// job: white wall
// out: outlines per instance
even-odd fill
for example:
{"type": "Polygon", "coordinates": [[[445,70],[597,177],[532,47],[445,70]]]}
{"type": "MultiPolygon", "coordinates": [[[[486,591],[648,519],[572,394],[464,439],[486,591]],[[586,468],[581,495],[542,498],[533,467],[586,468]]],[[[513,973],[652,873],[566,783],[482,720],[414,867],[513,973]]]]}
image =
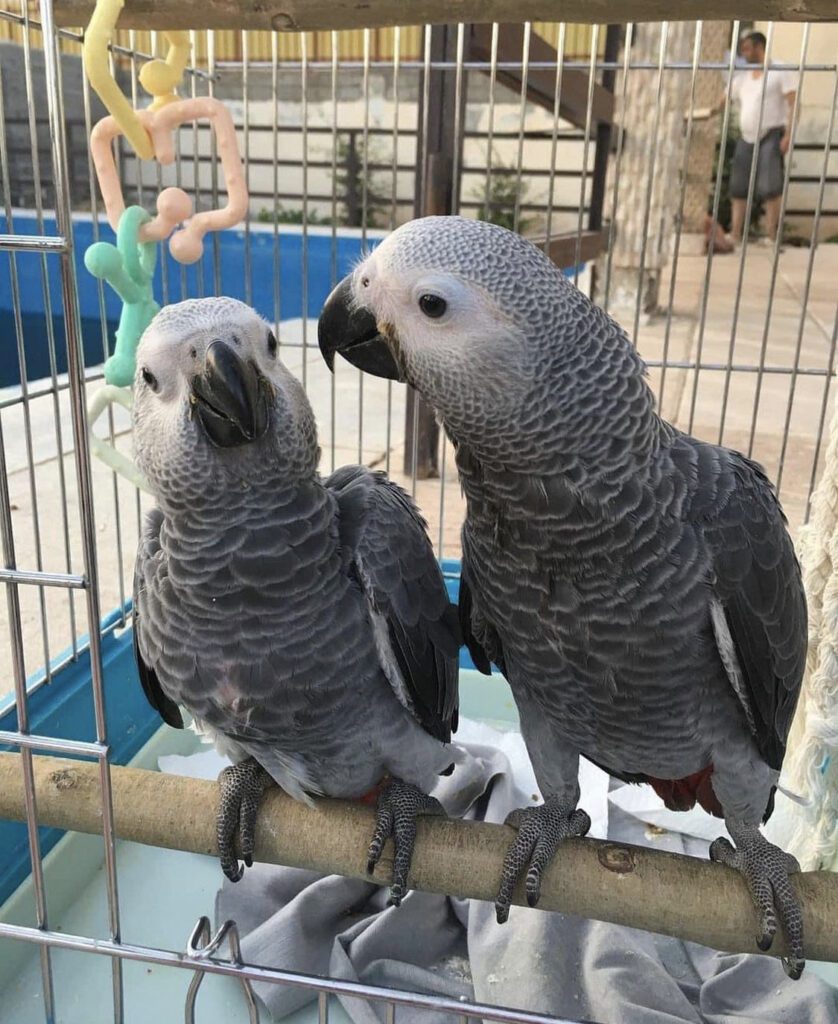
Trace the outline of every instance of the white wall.
{"type": "MultiPolygon", "coordinates": [[[[300,209],[304,174],[303,108],[300,101],[250,100],[249,105],[249,155],[248,180],[251,193],[251,214],[255,217],[273,207],[274,175],[274,118],[278,126],[276,151],[280,159],[296,161],[296,166],[278,168],[277,193],[291,193],[296,198],[280,200],[286,208],[300,209]]],[[[368,126],[387,130],[386,136],[372,136],[371,159],[388,164],[387,170],[375,173],[375,188],[389,199],[393,190],[393,126],[397,115],[400,132],[397,143],[398,164],[404,169],[396,172],[397,223],[412,217],[416,148],[415,135],[401,134],[416,128],[418,105],[414,98],[396,104],[385,95],[370,95],[368,126]]],[[[553,213],[552,232],[576,230],[582,186],[583,140],[569,123],[560,122],[556,168],[573,176],[554,178],[553,205],[572,207],[571,211],[553,213]]],[[[527,106],[525,130],[545,132],[545,138],[525,139],[521,156],[522,180],[528,189],[524,202],[547,205],[550,178],[529,172],[550,169],[552,117],[548,110],[527,106]]],[[[320,99],[307,103],[306,122],[309,130],[305,150],[309,161],[327,161],[327,168],[308,167],[307,194],[331,196],[333,187],[331,169],[333,108],[331,100],[320,99]],[[324,134],[316,128],[330,129],[324,134]]],[[[468,104],[465,128],[482,136],[464,140],[462,202],[477,202],[484,194],[488,153],[489,108],[486,102],[468,104]]],[[[520,117],[520,100],[515,94],[498,86],[492,130],[517,133],[520,117]]],[[[363,129],[365,105],[360,97],[337,102],[338,130],[363,129]]],[[[194,134],[191,128],[181,129],[181,184],[191,190],[196,176],[193,162],[194,134]]],[[[511,138],[493,138],[493,163],[518,169],[518,136],[511,138]]],[[[130,155],[125,159],[123,172],[128,201],[136,200],[136,162],[130,155]]],[[[144,201],[147,207],[158,188],[156,167],[143,165],[144,201]]],[[[226,100],[239,129],[239,145],[244,157],[244,103],[240,100],[226,100]]],[[[198,173],[206,207],[211,183],[211,165],[201,162],[198,173]]],[[[585,200],[589,198],[595,148],[592,139],[589,146],[585,200]]],[[[331,201],[310,201],[309,208],[322,217],[330,217],[331,201]]],[[[210,150],[210,133],[203,129],[198,135],[198,153],[208,157],[210,150]]],[[[522,215],[532,220],[531,231],[538,231],[544,224],[544,212],[525,211],[522,215]]],[[[164,186],[177,183],[175,168],[164,169],[159,182],[164,186]]],[[[383,210],[380,224],[389,227],[391,214],[389,205],[383,210]]],[[[463,213],[474,215],[475,209],[463,209],[463,213]]]]}

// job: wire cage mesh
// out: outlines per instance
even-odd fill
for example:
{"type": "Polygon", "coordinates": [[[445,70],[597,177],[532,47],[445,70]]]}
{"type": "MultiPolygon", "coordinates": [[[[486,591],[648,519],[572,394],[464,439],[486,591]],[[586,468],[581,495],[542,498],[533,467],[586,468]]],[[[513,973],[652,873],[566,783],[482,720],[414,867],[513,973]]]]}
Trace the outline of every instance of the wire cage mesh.
{"type": "MultiPolygon", "coordinates": [[[[161,304],[214,293],[238,296],[275,323],[281,357],[307,388],[319,426],[324,471],[355,460],[385,469],[418,497],[440,559],[458,559],[463,507],[451,450],[422,406],[401,385],[365,379],[345,364],[331,377],[316,351],[315,319],[321,302],[353,261],[391,229],[414,216],[442,211],[492,219],[537,240],[572,280],[625,325],[645,360],[664,416],[679,427],[754,455],[776,482],[794,532],[804,523],[823,457],[838,332],[834,286],[838,260],[838,205],[836,28],[769,24],[766,62],[799,75],[776,245],[753,234],[734,255],[715,252],[727,196],[724,155],[737,127],[727,111],[719,124],[699,114],[732,86],[741,22],[682,23],[615,26],[550,24],[429,26],[314,33],[194,31],[184,90],[223,99],[236,121],[250,196],[250,216],[237,230],[210,237],[202,261],[187,269],[162,254],[157,282],[161,304]]],[[[121,929],[117,846],[112,832],[109,766],[120,744],[105,713],[102,645],[129,627],[132,567],[140,524],[151,500],[89,455],[84,396],[99,387],[116,317],[112,299],[78,262],[83,246],[109,234],[86,145],[92,126],[104,112],[81,71],[79,31],[56,28],[52,1],[0,10],[0,287],[0,502],[7,614],[0,622],[0,711],[16,716],[0,741],[21,752],[29,797],[25,876],[31,873],[35,928],[0,922],[0,941],[34,940],[41,956],[43,1017],[60,1020],[50,981],[52,947],[93,950],[95,936],[64,936],[50,930],[49,899],[31,784],[31,754],[46,750],[96,758],[101,767],[107,921],[98,950],[113,958],[113,1020],[124,1019],[123,960],[188,967],[193,961],[171,951],[137,943],[121,929]],[[82,661],[87,668],[87,739],[33,732],[27,710],[39,691],[82,661]]],[[[128,200],[148,208],[162,188],[176,183],[192,195],[197,209],[215,207],[226,190],[208,128],[183,127],[173,167],[148,166],[121,145],[118,166],[128,200]]],[[[142,104],[138,67],[164,43],[157,32],[120,31],[112,47],[112,68],[135,106],[142,104]]],[[[539,1018],[324,981],[319,1006],[321,1022],[328,1015],[327,991],[390,1001],[389,1021],[396,1001],[496,1020],[539,1018]]],[[[106,426],[109,443],[130,455],[129,417],[111,408],[106,426]]],[[[241,968],[220,961],[204,964],[215,973],[241,974],[241,968]]],[[[313,984],[253,968],[252,978],[313,984]]],[[[752,170],[747,221],[757,207],[752,170]]]]}

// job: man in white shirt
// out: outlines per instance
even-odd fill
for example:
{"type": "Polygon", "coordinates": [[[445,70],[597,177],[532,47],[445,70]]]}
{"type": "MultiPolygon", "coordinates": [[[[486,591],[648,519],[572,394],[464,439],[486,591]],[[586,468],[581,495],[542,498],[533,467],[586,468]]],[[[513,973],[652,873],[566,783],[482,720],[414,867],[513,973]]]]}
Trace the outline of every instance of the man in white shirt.
{"type": "Polygon", "coordinates": [[[792,115],[798,83],[796,72],[774,68],[764,73],[761,66],[765,63],[766,37],[760,32],[751,32],[740,41],[740,54],[751,67],[735,71],[731,85],[731,97],[738,105],[741,137],[737,140],[731,168],[729,188],[732,202],[732,219],[731,238],[737,245],[742,238],[754,145],[757,145],[755,199],[761,199],[765,205],[767,234],[772,241],[776,239],[784,180],[784,157],[789,147],[792,115]]]}

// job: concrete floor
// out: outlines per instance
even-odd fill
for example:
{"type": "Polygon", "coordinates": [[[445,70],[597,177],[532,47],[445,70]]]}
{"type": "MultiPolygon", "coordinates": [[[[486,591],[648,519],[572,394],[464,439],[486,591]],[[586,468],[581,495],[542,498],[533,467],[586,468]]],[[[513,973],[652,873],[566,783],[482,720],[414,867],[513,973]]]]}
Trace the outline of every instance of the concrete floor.
{"type": "MultiPolygon", "coordinates": [[[[666,357],[667,370],[650,367],[650,379],[668,420],[700,437],[751,452],[781,484],[780,494],[794,532],[803,523],[817,456],[824,456],[819,440],[822,417],[831,418],[831,383],[825,374],[835,333],[838,245],[822,245],[813,254],[807,249],[789,249],[780,254],[769,315],[773,250],[749,246],[743,267],[738,255],[715,256],[708,279],[706,257],[682,256],[677,269],[672,314],[640,322],[637,347],[651,364],[666,357]],[[672,364],[698,362],[722,367],[699,371],[672,364]],[[761,361],[770,372],[755,372],[761,361]],[[740,268],[742,285],[737,309],[740,268]]],[[[290,369],[304,379],[320,426],[323,470],[358,460],[391,471],[393,477],[415,492],[440,555],[459,557],[459,532],[464,510],[450,445],[444,452],[442,480],[412,481],[401,477],[405,398],[403,387],[365,377],[359,390],[359,373],[340,361],[333,379],[317,353],[315,325],[309,320],[303,349],[303,325],[300,321],[282,324],[281,355],[290,369]]],[[[83,572],[69,405],[65,390],[56,401],[51,395],[30,401],[31,453],[22,406],[3,409],[2,422],[18,567],[83,572]],[[66,481],[66,501],[62,498],[61,470],[66,481]],[[41,549],[40,566],[37,558],[36,525],[41,549]],[[61,423],[60,447],[55,423],[61,423]]],[[[129,594],[140,517],[149,502],[94,459],[93,472],[101,611],[108,612],[129,594]]],[[[27,674],[33,674],[88,630],[83,596],[62,590],[20,587],[21,618],[27,674]]],[[[12,686],[8,618],[4,608],[0,620],[0,702],[12,686]]],[[[115,424],[118,448],[130,454],[127,414],[117,409],[115,424]]],[[[633,311],[610,310],[629,331],[633,328],[633,311]]],[[[668,296],[669,280],[664,280],[660,295],[668,296]]],[[[14,396],[7,388],[0,400],[14,396]]]]}

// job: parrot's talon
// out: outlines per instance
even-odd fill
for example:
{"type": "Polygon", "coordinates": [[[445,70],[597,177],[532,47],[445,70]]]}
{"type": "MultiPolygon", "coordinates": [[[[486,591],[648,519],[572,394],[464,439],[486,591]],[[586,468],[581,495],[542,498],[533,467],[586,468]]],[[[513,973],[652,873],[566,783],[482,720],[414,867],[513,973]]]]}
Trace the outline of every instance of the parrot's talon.
{"type": "Polygon", "coordinates": [[[791,950],[791,955],[782,959],[784,970],[789,977],[795,980],[800,977],[805,966],[803,943],[803,918],[801,904],[788,876],[799,871],[798,860],[767,841],[756,826],[734,826],[731,831],[736,841],[735,847],[725,838],[716,839],[710,846],[710,860],[728,865],[743,875],[755,906],[761,917],[761,928],[755,940],[760,951],[767,952],[772,946],[780,919],[791,950]]]}
{"type": "Polygon", "coordinates": [[[781,960],[784,970],[788,977],[793,980],[799,980],[803,972],[806,960],[794,957],[783,957],[781,960]]]}
{"type": "Polygon", "coordinates": [[[583,837],[590,829],[590,818],[584,810],[576,809],[570,813],[555,800],[548,800],[543,805],[515,810],[508,815],[505,823],[516,830],[517,834],[505,857],[500,888],[495,904],[497,921],[501,924],[508,919],[513,890],[524,869],[528,866],[525,885],[526,900],[530,907],[535,907],[539,900],[543,873],[552,859],[560,842],[569,837],[583,837]]]}
{"type": "Polygon", "coordinates": [[[709,856],[711,861],[728,864],[730,866],[735,867],[736,851],[732,844],[725,837],[719,837],[710,844],[709,851],[709,856]]]}
{"type": "Polygon", "coordinates": [[[801,868],[799,862],[795,856],[784,852],[784,860],[786,864],[787,870],[790,873],[801,873],[801,868]]]}
{"type": "Polygon", "coordinates": [[[236,884],[243,876],[246,867],[252,867],[255,844],[255,828],[261,799],[265,791],[272,783],[272,778],[254,758],[249,758],[237,764],[226,767],[220,774],[218,779],[221,795],[216,822],[217,844],[223,873],[232,882],[236,884]],[[245,868],[241,866],[236,851],[235,842],[237,834],[245,868]]]}
{"type": "Polygon", "coordinates": [[[760,949],[767,952],[772,946],[777,929],[777,919],[772,905],[763,910],[762,927],[761,933],[757,940],[757,944],[760,949]]]}
{"type": "Polygon", "coordinates": [[[388,905],[399,907],[408,890],[407,882],[416,838],[416,818],[420,815],[444,815],[445,811],[439,801],[429,796],[413,785],[394,778],[381,790],[378,798],[376,824],[368,850],[367,873],[371,875],[382,854],[386,840],[392,836],[394,843],[393,879],[388,905]]]}
{"type": "Polygon", "coordinates": [[[230,862],[222,861],[221,865],[224,875],[233,883],[240,881],[244,873],[237,860],[230,862]]]}
{"type": "Polygon", "coordinates": [[[392,814],[382,813],[379,807],[375,831],[369,846],[367,856],[367,874],[372,875],[381,857],[386,839],[392,833],[393,825],[392,814]]]}
{"type": "Polygon", "coordinates": [[[504,824],[517,830],[519,829],[525,820],[525,813],[528,808],[516,808],[507,815],[504,821],[504,824]]]}

